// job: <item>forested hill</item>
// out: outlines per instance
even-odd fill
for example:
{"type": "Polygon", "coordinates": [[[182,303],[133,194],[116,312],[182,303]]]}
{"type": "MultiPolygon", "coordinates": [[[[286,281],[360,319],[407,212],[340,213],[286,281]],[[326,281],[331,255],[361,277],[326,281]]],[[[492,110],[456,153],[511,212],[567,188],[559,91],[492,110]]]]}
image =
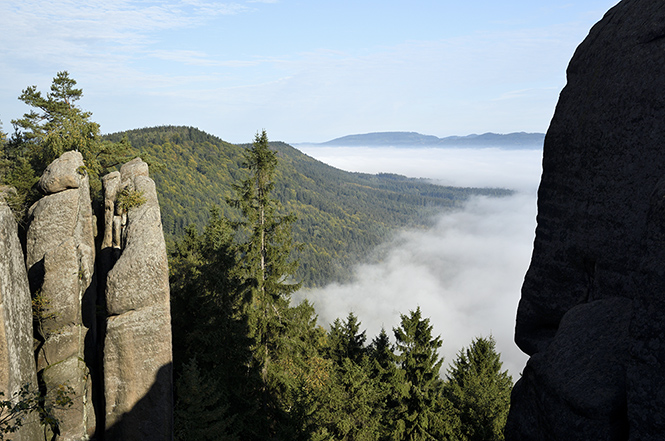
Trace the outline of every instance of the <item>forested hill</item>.
{"type": "MultiPolygon", "coordinates": [[[[444,187],[431,184],[427,181],[391,174],[372,175],[346,172],[329,166],[306,155],[285,143],[275,142],[270,146],[278,152],[279,161],[275,179],[275,195],[287,209],[297,215],[294,231],[295,240],[304,245],[298,256],[300,260],[300,276],[306,287],[347,279],[351,264],[370,251],[397,228],[426,226],[433,212],[460,206],[470,195],[500,196],[509,194],[510,190],[444,187]]],[[[124,135],[144,159],[152,163],[151,174],[156,183],[161,205],[164,228],[167,237],[178,238],[190,223],[202,228],[207,222],[211,208],[217,206],[227,216],[233,217],[237,214],[225,204],[226,198],[234,195],[233,185],[245,176],[241,169],[243,145],[231,144],[195,128],[164,126],[140,129],[106,135],[111,141],[119,141],[124,135]]]]}

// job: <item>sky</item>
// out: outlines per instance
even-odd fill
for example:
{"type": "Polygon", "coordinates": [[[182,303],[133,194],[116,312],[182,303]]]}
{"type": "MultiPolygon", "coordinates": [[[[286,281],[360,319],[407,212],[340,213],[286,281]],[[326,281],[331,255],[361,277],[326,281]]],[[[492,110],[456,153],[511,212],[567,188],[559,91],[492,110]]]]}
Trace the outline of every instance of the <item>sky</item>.
{"type": "Polygon", "coordinates": [[[565,70],[574,49],[616,0],[509,0],[450,0],[238,0],[234,2],[207,0],[0,0],[0,119],[6,132],[12,131],[11,122],[30,109],[16,98],[31,84],[45,92],[58,71],[68,71],[85,93],[79,107],[93,113],[92,120],[99,123],[103,133],[162,125],[187,125],[199,128],[234,143],[250,142],[258,130],[266,129],[270,139],[292,143],[324,141],[351,134],[385,131],[413,131],[442,137],[475,133],[546,132],[560,91],[565,84],[565,70]]]}
{"type": "Polygon", "coordinates": [[[462,210],[443,212],[433,218],[433,228],[397,232],[355,268],[353,281],[343,284],[335,284],[318,289],[300,291],[293,296],[296,302],[307,298],[314,304],[321,325],[327,329],[336,318],[345,319],[351,310],[361,322],[369,341],[378,334],[382,327],[392,336],[392,329],[400,324],[400,316],[420,307],[423,315],[429,318],[435,335],[440,335],[444,343],[439,352],[446,366],[456,358],[458,352],[480,336],[494,338],[506,369],[517,381],[527,358],[513,342],[516,311],[523,280],[530,261],[536,223],[536,193],[541,174],[542,150],[458,149],[422,148],[418,149],[302,146],[303,152],[344,170],[373,173],[383,171],[425,178],[447,185],[481,187],[501,187],[516,190],[514,196],[503,198],[472,198],[462,210]]]}

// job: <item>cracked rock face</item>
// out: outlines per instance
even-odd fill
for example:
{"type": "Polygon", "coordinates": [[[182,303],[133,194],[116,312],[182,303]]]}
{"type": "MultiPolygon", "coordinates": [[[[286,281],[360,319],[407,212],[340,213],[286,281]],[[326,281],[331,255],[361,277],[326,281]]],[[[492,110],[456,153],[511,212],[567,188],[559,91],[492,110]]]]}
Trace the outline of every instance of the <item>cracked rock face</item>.
{"type": "Polygon", "coordinates": [[[26,251],[26,264],[33,297],[40,303],[41,319],[37,337],[40,342],[37,353],[37,369],[45,383],[47,391],[56,389],[61,385],[67,385],[74,390],[74,403],[72,407],[56,413],[60,420],[61,440],[79,440],[95,434],[95,415],[92,403],[92,388],[90,371],[95,363],[95,318],[96,290],[94,279],[95,246],[93,232],[94,217],[92,213],[88,177],[79,173],[84,162],[79,152],[67,152],[51,164],[40,181],[40,187],[48,193],[29,209],[26,251]]]}
{"type": "MultiPolygon", "coordinates": [[[[81,440],[101,437],[107,441],[170,441],[173,437],[173,417],[171,332],[167,257],[155,184],[149,177],[147,164],[138,158],[102,179],[104,190],[104,233],[95,244],[96,219],[92,211],[89,183],[79,152],[67,152],[48,167],[38,185],[45,195],[28,210],[25,257],[18,236],[17,225],[5,199],[15,194],[13,189],[0,186],[0,381],[0,391],[9,396],[26,384],[43,387],[49,404],[62,386],[71,387],[73,406],[53,410],[59,422],[57,440],[81,440]]],[[[12,434],[12,439],[23,441],[49,440],[55,434],[40,425],[36,416],[25,419],[22,430],[12,434]]]]}
{"type": "MultiPolygon", "coordinates": [[[[106,243],[114,247],[118,233],[122,237],[120,255],[107,276],[106,289],[107,326],[105,340],[104,363],[107,435],[116,440],[171,440],[172,416],[171,332],[167,257],[155,184],[148,176],[148,165],[138,158],[122,166],[119,177],[109,178],[115,190],[108,193],[115,195],[123,189],[140,194],[144,202],[125,210],[109,201],[104,204],[123,220],[120,232],[106,232],[104,237],[115,238],[106,243]]],[[[115,223],[106,222],[106,229],[116,229],[115,223]]]]}
{"type": "Polygon", "coordinates": [[[567,70],[567,85],[563,90],[545,140],[542,178],[538,195],[538,225],[531,264],[524,281],[517,317],[515,339],[522,350],[531,356],[513,392],[505,439],[516,440],[662,440],[665,427],[665,304],[665,126],[665,3],[654,0],[623,0],[606,14],[576,51],[567,70]]]}
{"type": "MultiPolygon", "coordinates": [[[[32,321],[32,309],[27,274],[23,259],[23,252],[18,238],[17,225],[12,212],[4,202],[0,188],[0,257],[0,317],[0,390],[4,395],[3,399],[10,397],[19,391],[22,386],[28,384],[34,388],[38,387],[33,352],[32,321]]],[[[15,441],[32,441],[38,439],[41,431],[36,415],[30,415],[22,428],[10,437],[15,441]]]]}

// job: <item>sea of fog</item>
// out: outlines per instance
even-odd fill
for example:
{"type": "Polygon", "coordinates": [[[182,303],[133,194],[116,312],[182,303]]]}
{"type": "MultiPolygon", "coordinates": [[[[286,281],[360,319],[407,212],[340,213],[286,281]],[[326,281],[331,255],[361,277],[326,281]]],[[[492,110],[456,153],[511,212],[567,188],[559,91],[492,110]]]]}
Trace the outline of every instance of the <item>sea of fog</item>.
{"type": "Polygon", "coordinates": [[[517,190],[514,196],[502,198],[473,197],[462,210],[439,214],[431,230],[402,230],[380,247],[382,259],[378,262],[357,265],[352,283],[334,284],[319,289],[302,290],[294,295],[295,302],[307,298],[315,305],[321,324],[326,327],[337,318],[344,319],[352,310],[367,331],[368,343],[384,327],[392,337],[392,329],[400,324],[400,316],[420,306],[423,315],[430,318],[435,335],[441,335],[444,342],[439,352],[444,358],[444,365],[453,361],[460,350],[470,344],[474,337],[493,335],[504,364],[516,381],[527,359],[513,342],[514,323],[522,282],[530,261],[536,222],[536,194],[541,172],[542,150],[503,150],[495,148],[419,148],[321,147],[300,145],[299,149],[308,155],[343,170],[372,173],[386,172],[427,179],[445,185],[472,187],[499,187],[517,190]]]}

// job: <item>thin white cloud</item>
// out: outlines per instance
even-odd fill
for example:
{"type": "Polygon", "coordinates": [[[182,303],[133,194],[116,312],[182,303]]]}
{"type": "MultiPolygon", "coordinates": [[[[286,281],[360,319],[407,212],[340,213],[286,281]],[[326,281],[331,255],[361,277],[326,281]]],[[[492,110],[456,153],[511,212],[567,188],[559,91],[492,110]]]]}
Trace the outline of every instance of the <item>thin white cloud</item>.
{"type": "Polygon", "coordinates": [[[219,60],[215,59],[205,52],[188,50],[155,50],[147,53],[147,55],[158,59],[176,62],[188,65],[197,66],[217,66],[238,68],[243,67],[254,67],[264,62],[260,60],[219,60]]]}
{"type": "Polygon", "coordinates": [[[38,0],[16,1],[0,2],[0,14],[3,18],[3,31],[0,40],[7,51],[13,56],[24,59],[39,59],[45,64],[63,63],[62,58],[73,60],[78,59],[83,63],[91,57],[108,58],[110,64],[125,58],[123,63],[128,63],[128,57],[135,58],[149,45],[155,41],[155,32],[192,27],[202,24],[219,15],[237,14],[249,8],[238,4],[198,1],[188,1],[149,3],[121,0],[111,2],[98,0],[76,1],[58,0],[50,1],[38,0]]]}
{"type": "Polygon", "coordinates": [[[221,15],[233,15],[248,11],[249,8],[238,3],[223,3],[212,1],[190,0],[181,0],[185,4],[194,7],[198,15],[210,15],[214,16],[221,15]]]}

